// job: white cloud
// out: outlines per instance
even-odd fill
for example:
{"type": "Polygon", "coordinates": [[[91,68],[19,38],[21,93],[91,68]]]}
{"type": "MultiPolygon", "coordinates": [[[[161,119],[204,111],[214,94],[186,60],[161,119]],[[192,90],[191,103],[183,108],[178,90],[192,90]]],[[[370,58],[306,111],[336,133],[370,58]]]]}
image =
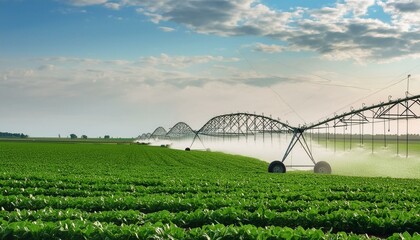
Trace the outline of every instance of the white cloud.
{"type": "Polygon", "coordinates": [[[394,25],[403,30],[403,31],[416,32],[420,31],[420,0],[414,0],[409,1],[405,0],[378,0],[378,4],[383,8],[384,12],[391,16],[393,25],[394,25]]]}
{"type": "MultiPolygon", "coordinates": [[[[420,0],[350,0],[338,1],[333,5],[316,9],[312,9],[297,7],[287,11],[271,8],[258,0],[220,0],[216,1],[202,0],[187,0],[183,1],[169,0],[140,1],[136,0],[115,0],[111,3],[104,0],[70,0],[73,5],[82,6],[102,4],[106,7],[117,10],[124,6],[135,8],[138,13],[148,17],[151,22],[158,24],[165,22],[174,22],[185,26],[196,33],[211,34],[222,36],[239,36],[246,35],[268,37],[287,45],[288,49],[298,51],[314,51],[327,58],[346,59],[352,59],[358,61],[376,60],[387,61],[412,57],[417,58],[420,52],[420,43],[418,43],[420,27],[420,0]],[[391,15],[391,23],[368,17],[369,7],[382,7],[385,13],[391,15]]],[[[265,46],[257,46],[256,50],[263,51],[278,51],[275,47],[270,49],[265,46]]],[[[159,27],[161,31],[169,32],[175,29],[167,27],[159,27]]]]}
{"type": "Polygon", "coordinates": [[[150,18],[150,21],[156,24],[158,24],[162,21],[167,21],[171,19],[167,18],[166,18],[159,14],[156,14],[146,11],[142,8],[138,8],[137,10],[136,8],[136,12],[144,15],[150,18]]]}
{"type": "Polygon", "coordinates": [[[92,94],[98,96],[110,96],[117,97],[132,93],[133,89],[140,85],[152,87],[159,86],[168,86],[180,89],[192,87],[203,87],[211,83],[221,83],[231,86],[244,85],[256,87],[270,86],[277,83],[295,81],[296,80],[280,76],[273,76],[249,70],[244,70],[235,65],[240,59],[209,55],[199,56],[172,56],[165,54],[141,58],[137,61],[88,59],[68,57],[54,57],[34,60],[30,63],[36,67],[0,70],[0,75],[4,79],[0,82],[0,86],[10,86],[21,89],[27,96],[54,97],[58,95],[72,97],[87,94],[92,94]]]}
{"type": "Polygon", "coordinates": [[[347,11],[351,11],[354,15],[358,17],[361,16],[366,15],[368,11],[368,8],[374,5],[375,4],[375,0],[346,0],[345,3],[346,8],[347,6],[347,11]]]}
{"type": "Polygon", "coordinates": [[[347,8],[342,4],[337,4],[336,7],[325,7],[318,9],[306,9],[305,13],[306,12],[310,15],[311,19],[322,22],[326,22],[327,20],[332,23],[336,22],[337,20],[342,18],[347,12],[347,8]]]}
{"type": "MultiPolygon", "coordinates": [[[[334,111],[339,107],[354,101],[355,96],[366,95],[365,91],[355,88],[349,88],[344,85],[352,85],[349,80],[357,79],[362,87],[383,86],[384,77],[376,79],[366,76],[362,79],[333,74],[336,69],[325,71],[315,71],[292,77],[285,75],[268,71],[258,72],[248,68],[238,59],[212,55],[196,56],[175,56],[164,54],[157,56],[152,56],[133,61],[120,59],[110,60],[91,59],[68,57],[54,57],[41,59],[19,60],[20,65],[11,60],[3,61],[0,67],[0,102],[8,104],[0,104],[3,111],[10,111],[10,118],[2,118],[2,124],[8,123],[12,126],[25,127],[20,130],[30,134],[38,127],[41,135],[63,133],[63,128],[70,128],[69,131],[80,131],[84,134],[97,136],[106,134],[111,128],[118,133],[117,129],[125,128],[128,137],[140,127],[149,126],[153,128],[160,124],[174,124],[176,120],[185,121],[198,127],[214,115],[234,111],[256,111],[279,116],[293,124],[294,120],[289,108],[280,101],[271,89],[274,89],[287,101],[308,121],[315,120],[334,111]],[[316,76],[327,78],[330,76],[337,81],[326,81],[316,76]],[[22,125],[16,125],[16,119],[22,121],[22,125]],[[296,93],[301,94],[305,98],[297,98],[296,93]],[[95,133],[92,127],[99,128],[95,133]],[[203,67],[196,71],[195,67],[203,67]]],[[[380,72],[384,75],[410,69],[419,64],[412,61],[410,66],[403,67],[393,64],[387,65],[395,70],[380,72]]],[[[385,97],[380,99],[387,99],[387,95],[400,96],[387,90],[385,97]]],[[[412,89],[420,89],[416,81],[412,81],[412,89]]],[[[299,119],[295,119],[296,125],[303,122],[299,119]]],[[[417,71],[409,71],[415,77],[417,71]]]]}
{"type": "Polygon", "coordinates": [[[58,13],[65,15],[74,14],[85,14],[88,12],[84,9],[78,8],[62,8],[58,9],[52,11],[58,13]]]}
{"type": "MultiPolygon", "coordinates": [[[[179,1],[171,0],[161,0],[141,2],[127,0],[126,4],[138,7],[138,13],[145,15],[154,23],[169,21],[181,24],[198,33],[228,36],[254,35],[272,38],[288,44],[288,49],[300,51],[305,50],[318,52],[323,56],[342,59],[350,58],[358,61],[391,59],[397,59],[417,56],[420,51],[417,42],[420,16],[417,1],[396,2],[395,0],[379,0],[377,4],[374,0],[347,0],[329,7],[314,9],[297,8],[289,11],[282,11],[270,8],[259,1],[253,0],[224,0],[216,1],[194,0],[179,1]],[[393,17],[392,24],[368,17],[368,9],[376,4],[384,9],[384,11],[393,17]]],[[[259,50],[263,50],[260,45],[259,50]]]]}
{"type": "Polygon", "coordinates": [[[284,47],[279,45],[272,44],[270,45],[260,43],[256,43],[254,47],[255,52],[256,51],[270,53],[275,53],[280,52],[284,50],[284,47]]]}
{"type": "Polygon", "coordinates": [[[172,32],[176,30],[174,28],[166,27],[159,27],[159,29],[165,32],[172,32]]]}
{"type": "Polygon", "coordinates": [[[104,4],[105,7],[111,9],[115,10],[119,10],[121,8],[121,4],[113,2],[108,2],[104,4]]]}
{"type": "Polygon", "coordinates": [[[113,19],[119,21],[121,21],[125,19],[122,17],[112,15],[108,15],[108,18],[113,19]]]}
{"type": "Polygon", "coordinates": [[[226,58],[222,56],[213,56],[209,55],[201,56],[170,56],[166,54],[162,54],[157,57],[154,56],[141,58],[141,62],[157,66],[168,66],[182,68],[188,67],[192,65],[198,64],[202,64],[212,62],[236,62],[240,60],[237,58],[226,58]]]}
{"type": "Polygon", "coordinates": [[[52,64],[43,64],[45,65],[40,65],[42,66],[38,67],[38,70],[43,71],[50,71],[54,70],[55,66],[52,64]]]}
{"type": "Polygon", "coordinates": [[[85,6],[94,5],[103,4],[107,2],[107,0],[68,0],[68,1],[71,5],[80,6],[85,6]]]}
{"type": "Polygon", "coordinates": [[[272,10],[262,4],[257,4],[252,0],[234,0],[230,1],[226,0],[216,1],[181,1],[167,0],[149,1],[141,2],[128,0],[125,4],[138,6],[137,12],[149,17],[150,21],[157,23],[164,21],[173,21],[185,25],[192,30],[200,33],[224,35],[235,35],[260,34],[258,26],[265,24],[268,27],[275,28],[282,27],[284,23],[280,21],[274,22],[270,21],[273,15],[277,15],[277,20],[287,21],[292,15],[291,13],[280,13],[272,10]]]}

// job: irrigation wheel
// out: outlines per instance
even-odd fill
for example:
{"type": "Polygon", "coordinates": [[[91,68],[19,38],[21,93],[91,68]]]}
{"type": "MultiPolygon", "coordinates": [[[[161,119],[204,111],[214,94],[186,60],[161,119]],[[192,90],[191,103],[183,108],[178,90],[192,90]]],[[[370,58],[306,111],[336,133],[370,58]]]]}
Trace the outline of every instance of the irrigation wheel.
{"type": "Polygon", "coordinates": [[[332,170],[331,171],[331,167],[328,163],[324,161],[319,161],[321,162],[317,162],[314,167],[314,173],[329,174],[331,174],[332,170]]]}
{"type": "Polygon", "coordinates": [[[274,161],[270,163],[268,168],[268,172],[273,173],[286,173],[286,168],[284,164],[282,163],[284,162],[278,161],[274,161]]]}

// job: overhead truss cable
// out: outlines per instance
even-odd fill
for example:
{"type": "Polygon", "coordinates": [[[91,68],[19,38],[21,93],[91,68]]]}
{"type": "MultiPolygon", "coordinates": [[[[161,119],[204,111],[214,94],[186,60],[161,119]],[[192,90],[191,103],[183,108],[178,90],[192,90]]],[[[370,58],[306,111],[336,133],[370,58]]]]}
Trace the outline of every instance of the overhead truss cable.
{"type": "MultiPolygon", "coordinates": [[[[356,100],[351,103],[344,106],[337,110],[338,111],[342,110],[357,103],[374,95],[392,87],[399,84],[404,81],[407,81],[407,86],[406,97],[408,97],[408,86],[409,88],[408,82],[411,75],[408,75],[408,76],[401,79],[398,79],[397,81],[390,84],[371,93],[356,100]]],[[[323,118],[325,118],[324,116],[323,118]]]]}

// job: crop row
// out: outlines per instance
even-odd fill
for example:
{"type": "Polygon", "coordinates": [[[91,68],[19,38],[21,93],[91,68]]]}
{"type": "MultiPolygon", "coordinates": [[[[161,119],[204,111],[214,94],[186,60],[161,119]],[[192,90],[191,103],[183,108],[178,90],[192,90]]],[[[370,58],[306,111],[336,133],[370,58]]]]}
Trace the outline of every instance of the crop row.
{"type": "Polygon", "coordinates": [[[41,195],[39,196],[62,197],[92,197],[105,196],[134,197],[139,198],[152,195],[156,197],[169,194],[176,198],[187,198],[198,197],[209,198],[221,196],[226,196],[234,199],[238,198],[241,199],[245,198],[250,199],[265,199],[269,200],[276,199],[281,199],[284,201],[297,201],[302,200],[307,201],[326,200],[330,201],[341,200],[354,201],[377,202],[381,202],[385,201],[391,203],[406,201],[420,202],[420,196],[417,191],[413,190],[396,191],[381,193],[357,191],[314,191],[316,190],[308,191],[301,190],[297,191],[278,191],[272,192],[268,189],[264,192],[245,190],[241,188],[236,189],[232,188],[226,189],[222,187],[209,187],[205,188],[185,187],[157,187],[153,188],[129,185],[121,186],[119,188],[99,189],[95,187],[81,186],[77,189],[64,187],[35,187],[19,188],[0,185],[0,193],[4,196],[22,195],[27,197],[41,195]]]}
{"type": "Polygon", "coordinates": [[[177,197],[186,198],[198,194],[216,194],[221,196],[225,194],[232,198],[237,196],[241,198],[276,199],[280,198],[285,201],[312,200],[326,200],[330,201],[339,200],[377,202],[386,201],[391,203],[405,200],[412,201],[420,201],[420,195],[416,194],[420,191],[420,186],[400,179],[390,183],[388,179],[380,179],[385,183],[375,184],[378,179],[370,179],[369,184],[357,181],[346,182],[347,178],[332,176],[315,178],[308,183],[303,175],[298,178],[303,184],[298,184],[288,182],[294,178],[283,178],[277,175],[278,179],[270,179],[262,180],[250,178],[246,179],[226,180],[226,176],[218,177],[225,180],[206,179],[202,176],[178,178],[162,180],[156,179],[149,176],[143,179],[129,180],[108,179],[94,178],[89,180],[69,177],[66,181],[33,179],[17,179],[9,178],[0,180],[0,195],[36,195],[55,196],[84,197],[107,196],[111,195],[140,197],[144,195],[158,194],[170,194],[177,197]]]}
{"type": "MultiPolygon", "coordinates": [[[[131,174],[115,176],[111,175],[90,175],[78,174],[66,175],[62,173],[55,175],[51,173],[45,174],[39,170],[36,175],[18,174],[18,171],[6,172],[0,172],[0,186],[7,186],[19,188],[34,187],[44,187],[69,188],[73,189],[84,188],[91,188],[94,190],[112,190],[119,189],[124,190],[125,186],[174,188],[193,187],[198,189],[215,187],[228,189],[245,187],[258,190],[260,186],[267,187],[274,189],[281,189],[285,186],[292,186],[296,183],[294,179],[282,176],[264,176],[264,182],[255,175],[249,175],[245,178],[244,175],[232,173],[228,175],[211,171],[203,173],[197,172],[187,174],[181,169],[177,169],[177,172],[165,175],[161,175],[154,171],[142,173],[140,177],[131,174]],[[254,185],[257,182],[263,185],[254,185]]],[[[309,178],[302,174],[298,178],[306,184],[298,186],[302,190],[309,190],[315,187],[319,190],[328,191],[338,191],[379,192],[383,193],[398,189],[402,191],[406,191],[410,189],[416,191],[420,190],[420,186],[413,185],[413,180],[405,179],[370,178],[367,185],[366,179],[362,178],[354,178],[339,176],[320,176],[309,178]]]]}
{"type": "Polygon", "coordinates": [[[146,213],[155,212],[163,210],[167,210],[171,212],[188,211],[192,211],[198,209],[217,209],[223,207],[235,206],[237,208],[252,211],[262,207],[272,209],[278,211],[303,211],[307,209],[316,209],[321,213],[326,213],[340,209],[349,210],[357,210],[372,211],[378,209],[385,209],[405,211],[412,209],[419,210],[420,207],[416,201],[399,201],[392,202],[382,201],[374,202],[339,200],[330,201],[326,200],[300,200],[288,201],[282,198],[274,199],[243,198],[230,196],[218,196],[203,194],[198,194],[188,198],[170,195],[146,195],[142,197],[122,196],[79,197],[55,197],[38,195],[22,196],[24,195],[0,196],[0,207],[6,210],[23,209],[36,210],[50,207],[56,209],[76,208],[85,211],[127,210],[130,209],[139,210],[146,213]]]}
{"type": "Polygon", "coordinates": [[[143,225],[146,223],[155,223],[159,222],[168,223],[173,223],[183,228],[193,228],[211,224],[221,223],[225,225],[236,225],[251,224],[262,227],[268,226],[297,227],[309,228],[313,227],[327,229],[331,229],[335,232],[341,231],[372,234],[373,235],[388,236],[394,233],[408,231],[406,232],[413,233],[420,228],[420,215],[417,210],[413,210],[405,212],[396,210],[380,209],[371,212],[367,212],[362,210],[339,210],[324,214],[320,214],[316,209],[312,209],[304,211],[296,211],[278,212],[268,209],[261,208],[253,212],[245,210],[239,210],[233,207],[228,207],[215,210],[201,209],[190,212],[186,211],[174,213],[165,210],[158,212],[146,214],[133,210],[121,211],[85,212],[75,209],[58,210],[52,209],[45,209],[37,211],[25,210],[17,210],[10,212],[2,211],[0,218],[8,222],[34,221],[39,220],[56,222],[68,219],[73,220],[83,220],[113,223],[117,225],[126,224],[132,224],[143,225]]]}
{"type": "MultiPolygon", "coordinates": [[[[141,226],[133,225],[122,225],[118,226],[112,223],[93,222],[77,220],[65,220],[58,222],[45,222],[41,221],[27,222],[27,221],[11,223],[0,221],[0,235],[1,239],[9,239],[13,238],[24,239],[125,239],[280,239],[377,239],[374,237],[369,237],[366,235],[359,235],[351,233],[339,232],[337,233],[325,232],[319,229],[305,229],[301,227],[293,228],[272,226],[263,228],[251,225],[243,225],[239,226],[218,224],[207,225],[197,228],[187,229],[181,228],[173,224],[165,224],[161,223],[151,224],[146,224],[141,226]]],[[[398,234],[398,233],[392,235],[387,239],[414,239],[420,237],[417,233],[412,234],[406,232],[398,234]]]]}

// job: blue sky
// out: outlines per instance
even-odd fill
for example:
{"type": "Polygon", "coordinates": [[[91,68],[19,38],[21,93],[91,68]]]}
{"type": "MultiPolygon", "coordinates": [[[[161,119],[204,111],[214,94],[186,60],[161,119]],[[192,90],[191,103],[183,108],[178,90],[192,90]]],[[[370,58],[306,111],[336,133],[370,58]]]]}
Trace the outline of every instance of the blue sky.
{"type": "Polygon", "coordinates": [[[176,1],[172,0],[139,1],[133,0],[0,0],[0,111],[10,113],[0,119],[0,131],[23,132],[32,136],[66,136],[72,133],[98,137],[107,134],[118,137],[133,137],[159,126],[170,127],[179,121],[185,121],[198,128],[214,115],[240,111],[263,113],[299,124],[304,121],[293,112],[298,112],[305,122],[311,122],[352,106],[357,107],[363,102],[374,103],[392,96],[397,97],[405,96],[406,83],[402,80],[411,74],[411,93],[418,94],[414,89],[420,89],[420,0],[357,0],[323,1],[303,0],[295,1],[219,0],[215,1],[195,0],[176,1]]]}

